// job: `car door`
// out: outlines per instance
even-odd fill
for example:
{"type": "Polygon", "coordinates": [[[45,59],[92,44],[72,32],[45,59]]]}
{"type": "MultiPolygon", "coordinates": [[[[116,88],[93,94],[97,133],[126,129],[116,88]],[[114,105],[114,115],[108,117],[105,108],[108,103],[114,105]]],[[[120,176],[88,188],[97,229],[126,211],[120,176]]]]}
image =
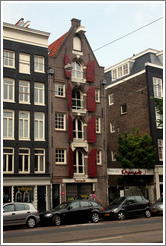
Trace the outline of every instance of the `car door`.
{"type": "Polygon", "coordinates": [[[3,206],[3,224],[4,226],[15,225],[16,223],[16,217],[14,209],[14,204],[7,204],[3,206]]]}
{"type": "Polygon", "coordinates": [[[128,196],[124,204],[124,208],[126,215],[131,216],[136,214],[137,213],[138,205],[136,202],[136,201],[134,196],[130,196],[129,198],[128,196]]]}
{"type": "Polygon", "coordinates": [[[80,214],[80,218],[82,218],[82,220],[87,220],[91,218],[91,213],[93,209],[93,207],[88,200],[81,200],[80,203],[81,203],[80,214]]]}
{"type": "Polygon", "coordinates": [[[16,203],[15,206],[15,212],[16,216],[17,224],[25,224],[26,222],[26,218],[28,217],[30,213],[30,209],[28,205],[26,205],[27,210],[26,208],[25,210],[25,205],[21,203],[16,203]]]}
{"type": "Polygon", "coordinates": [[[79,217],[80,213],[79,215],[80,209],[80,202],[78,201],[73,201],[73,202],[69,204],[69,205],[65,210],[65,214],[63,216],[66,221],[74,222],[78,221],[79,217]]]}

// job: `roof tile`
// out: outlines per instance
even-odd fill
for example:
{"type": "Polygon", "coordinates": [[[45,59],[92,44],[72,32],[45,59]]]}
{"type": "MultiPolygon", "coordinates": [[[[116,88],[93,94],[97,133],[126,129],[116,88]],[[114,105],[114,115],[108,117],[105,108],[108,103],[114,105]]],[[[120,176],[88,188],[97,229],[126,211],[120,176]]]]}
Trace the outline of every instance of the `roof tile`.
{"type": "Polygon", "coordinates": [[[58,39],[53,42],[53,43],[48,46],[48,51],[49,53],[50,51],[49,56],[53,57],[51,56],[54,56],[64,40],[68,33],[67,31],[65,34],[58,39]]]}

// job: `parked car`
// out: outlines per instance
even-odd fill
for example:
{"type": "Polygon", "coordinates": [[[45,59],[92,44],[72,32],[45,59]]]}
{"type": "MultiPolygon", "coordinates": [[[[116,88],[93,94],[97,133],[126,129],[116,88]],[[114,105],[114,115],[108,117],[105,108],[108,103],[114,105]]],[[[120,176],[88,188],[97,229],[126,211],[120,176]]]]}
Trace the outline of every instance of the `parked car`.
{"type": "Polygon", "coordinates": [[[105,219],[116,218],[120,220],[124,220],[126,217],[133,216],[138,216],[143,215],[148,218],[151,216],[150,207],[150,202],[142,196],[129,196],[127,197],[120,197],[111,202],[105,209],[103,212],[104,217],[105,219]]]}
{"type": "Polygon", "coordinates": [[[160,214],[163,215],[163,197],[161,197],[152,205],[151,210],[152,215],[156,215],[160,214]]]}
{"type": "Polygon", "coordinates": [[[31,203],[7,203],[3,205],[3,224],[4,228],[6,226],[22,225],[26,225],[28,228],[32,228],[36,226],[40,221],[39,213],[38,212],[31,203]]]}
{"type": "Polygon", "coordinates": [[[61,204],[56,207],[52,211],[48,211],[40,213],[40,218],[41,224],[50,224],[58,226],[62,224],[63,223],[71,223],[85,221],[90,221],[96,223],[98,222],[101,217],[103,209],[102,205],[95,201],[86,199],[78,199],[73,201],[67,202],[65,202],[61,204]]]}

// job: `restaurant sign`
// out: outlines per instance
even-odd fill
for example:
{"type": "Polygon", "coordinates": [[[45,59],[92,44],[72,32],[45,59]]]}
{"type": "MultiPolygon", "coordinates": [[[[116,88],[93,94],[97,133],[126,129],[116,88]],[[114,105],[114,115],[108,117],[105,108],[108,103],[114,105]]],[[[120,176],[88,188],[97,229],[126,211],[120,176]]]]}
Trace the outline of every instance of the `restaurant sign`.
{"type": "Polygon", "coordinates": [[[124,175],[122,176],[127,175],[154,175],[154,173],[153,169],[147,170],[149,169],[127,169],[123,168],[125,169],[119,168],[108,168],[107,170],[107,174],[110,175],[124,175]]]}

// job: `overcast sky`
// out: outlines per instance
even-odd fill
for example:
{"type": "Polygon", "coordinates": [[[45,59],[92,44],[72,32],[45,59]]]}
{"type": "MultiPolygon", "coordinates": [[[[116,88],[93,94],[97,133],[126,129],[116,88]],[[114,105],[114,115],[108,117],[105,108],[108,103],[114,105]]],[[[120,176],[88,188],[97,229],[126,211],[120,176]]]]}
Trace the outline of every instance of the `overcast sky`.
{"type": "Polygon", "coordinates": [[[165,40],[164,26],[165,20],[165,1],[114,1],[41,1],[1,1],[1,18],[2,22],[6,22],[14,24],[21,18],[24,18],[24,21],[31,21],[30,28],[48,32],[50,33],[49,44],[67,32],[71,26],[71,19],[76,18],[81,20],[81,25],[85,27],[86,32],[85,34],[93,51],[109,43],[112,43],[94,52],[100,66],[107,68],[132,56],[149,48],[160,50],[164,50],[165,40]],[[113,41],[146,25],[148,26],[134,33],[114,42],[113,41]],[[153,21],[155,21],[153,24],[147,25],[153,21]],[[157,21],[154,20],[164,17],[157,21]]]}

